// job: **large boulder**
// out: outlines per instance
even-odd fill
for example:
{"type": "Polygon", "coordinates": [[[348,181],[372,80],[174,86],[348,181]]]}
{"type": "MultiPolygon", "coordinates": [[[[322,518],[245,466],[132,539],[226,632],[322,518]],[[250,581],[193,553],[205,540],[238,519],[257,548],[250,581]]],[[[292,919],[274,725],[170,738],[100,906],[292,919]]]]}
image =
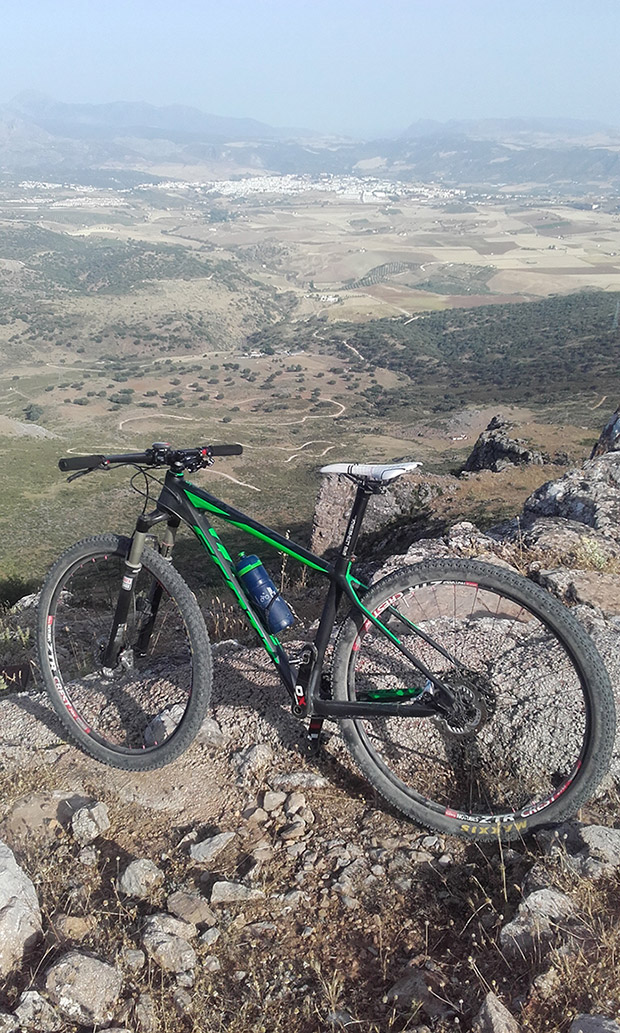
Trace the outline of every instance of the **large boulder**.
{"type": "Polygon", "coordinates": [[[508,431],[511,425],[500,417],[496,415],[480,435],[473,449],[464,466],[464,470],[468,472],[487,470],[498,472],[512,465],[543,465],[543,454],[533,449],[523,440],[509,437],[508,431]]]}
{"type": "MultiPolygon", "coordinates": [[[[370,498],[363,525],[363,537],[374,536],[387,529],[397,528],[406,522],[412,529],[407,545],[414,538],[415,521],[427,513],[434,500],[440,497],[449,497],[457,490],[458,482],[456,478],[446,475],[420,473],[416,472],[402,475],[383,492],[370,498]]],[[[345,477],[334,475],[327,475],[322,478],[316,501],[310,547],[315,553],[322,554],[325,550],[341,546],[356,490],[355,485],[345,477]]]]}
{"type": "Polygon", "coordinates": [[[33,945],[42,934],[41,914],[38,899],[33,883],[16,861],[13,853],[7,845],[0,842],[0,975],[6,975],[21,961],[26,950],[33,945]]]}
{"type": "Polygon", "coordinates": [[[620,451],[620,407],[612,415],[604,427],[597,442],[592,451],[590,458],[594,458],[611,451],[620,451]]]}
{"type": "Polygon", "coordinates": [[[608,452],[595,459],[585,462],[582,468],[570,470],[559,480],[547,482],[531,494],[524,504],[523,515],[526,522],[539,517],[561,517],[592,527],[614,541],[620,541],[620,452],[608,452]]]}

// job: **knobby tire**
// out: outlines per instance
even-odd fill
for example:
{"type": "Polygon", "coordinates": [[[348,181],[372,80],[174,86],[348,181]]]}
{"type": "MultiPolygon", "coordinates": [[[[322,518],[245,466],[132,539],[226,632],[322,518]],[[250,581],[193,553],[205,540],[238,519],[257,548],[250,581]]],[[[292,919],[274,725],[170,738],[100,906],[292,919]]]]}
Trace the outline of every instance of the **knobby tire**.
{"type": "Polygon", "coordinates": [[[200,727],[208,707],[212,682],[211,652],[204,621],[195,597],[179,573],[152,548],[144,549],[141,571],[136,581],[126,630],[126,643],[118,664],[111,672],[102,667],[102,650],[108,639],[130,543],[128,538],[110,534],[91,537],[69,548],[53,566],[42,588],[38,616],[38,644],[40,668],[47,693],[69,739],[100,762],[136,772],[160,767],[177,758],[191,743],[200,727]]]}
{"type": "MultiPolygon", "coordinates": [[[[571,612],[536,585],[511,571],[474,560],[441,559],[395,571],[372,587],[363,598],[364,605],[407,645],[432,673],[443,680],[459,698],[459,712],[448,719],[389,717],[341,720],[341,732],[355,760],[368,781],[391,805],[421,824],[438,831],[473,838],[515,839],[538,825],[556,822],[574,813],[595,790],[609,766],[615,731],[614,700],[607,673],[595,646],[571,612]],[[442,647],[455,660],[454,664],[398,619],[399,612],[442,647]]],[[[353,611],[342,627],[335,647],[332,678],[333,699],[410,701],[430,686],[421,674],[365,616],[353,611]]]]}

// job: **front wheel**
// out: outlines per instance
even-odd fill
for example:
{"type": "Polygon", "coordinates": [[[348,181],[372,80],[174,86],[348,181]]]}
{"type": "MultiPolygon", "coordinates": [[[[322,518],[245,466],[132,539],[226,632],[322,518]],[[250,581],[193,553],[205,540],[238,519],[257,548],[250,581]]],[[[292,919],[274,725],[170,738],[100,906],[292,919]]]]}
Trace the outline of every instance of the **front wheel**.
{"type": "MultiPolygon", "coordinates": [[[[473,560],[443,559],[398,570],[374,585],[363,598],[365,608],[384,623],[431,673],[451,690],[456,700],[450,712],[437,718],[386,717],[342,720],[342,734],[365,777],[393,806],[427,827],[461,836],[515,838],[536,825],[557,821],[574,812],[594,790],[608,768],[614,739],[615,720],[613,696],[606,670],[594,645],[572,614],[544,591],[512,572],[473,560]]],[[[366,616],[354,613],[345,622],[335,648],[333,668],[333,699],[408,702],[433,690],[430,682],[366,616]]]]}
{"type": "Polygon", "coordinates": [[[38,617],[38,646],[41,671],[49,697],[69,737],[97,760],[123,769],[142,770],[159,767],[176,758],[190,743],[200,727],[208,705],[211,686],[211,653],[203,619],[193,594],[176,570],[151,549],[144,549],[141,570],[134,584],[127,621],[111,668],[104,663],[130,541],[116,535],[101,535],[81,541],[65,552],[51,570],[42,589],[38,617]]]}

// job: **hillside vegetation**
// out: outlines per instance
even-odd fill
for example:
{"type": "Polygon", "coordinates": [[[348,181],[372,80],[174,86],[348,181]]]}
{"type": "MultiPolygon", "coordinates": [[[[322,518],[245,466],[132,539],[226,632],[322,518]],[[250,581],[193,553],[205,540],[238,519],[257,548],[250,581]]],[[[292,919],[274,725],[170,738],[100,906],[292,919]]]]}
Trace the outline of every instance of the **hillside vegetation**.
{"type": "MultiPolygon", "coordinates": [[[[359,369],[381,367],[405,376],[408,384],[389,389],[373,384],[360,393],[378,412],[393,411],[431,399],[436,410],[449,409],[456,403],[473,402],[480,405],[492,399],[497,403],[535,401],[545,404],[576,396],[585,390],[597,391],[602,383],[616,394],[620,388],[620,333],[614,325],[614,312],[620,293],[582,292],[562,297],[553,297],[532,303],[498,305],[433,312],[419,316],[373,320],[365,324],[331,323],[328,336],[328,347],[344,358],[350,359],[353,348],[359,355],[359,369]]],[[[296,347],[312,348],[319,324],[308,322],[304,328],[286,321],[252,335],[250,342],[259,347],[285,348],[294,340],[296,347]]]]}

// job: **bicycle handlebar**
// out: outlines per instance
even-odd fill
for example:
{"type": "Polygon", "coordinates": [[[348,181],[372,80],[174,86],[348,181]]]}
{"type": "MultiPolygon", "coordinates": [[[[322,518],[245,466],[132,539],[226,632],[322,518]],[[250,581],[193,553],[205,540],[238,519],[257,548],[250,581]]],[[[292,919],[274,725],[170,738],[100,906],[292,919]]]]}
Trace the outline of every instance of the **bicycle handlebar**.
{"type": "Polygon", "coordinates": [[[144,452],[113,455],[97,454],[65,457],[59,460],[58,467],[63,472],[82,470],[89,471],[100,469],[107,469],[113,464],[160,466],[175,466],[190,470],[194,470],[210,465],[213,457],[240,455],[244,452],[240,444],[209,445],[186,449],[175,449],[167,444],[156,443],[144,452]]]}

